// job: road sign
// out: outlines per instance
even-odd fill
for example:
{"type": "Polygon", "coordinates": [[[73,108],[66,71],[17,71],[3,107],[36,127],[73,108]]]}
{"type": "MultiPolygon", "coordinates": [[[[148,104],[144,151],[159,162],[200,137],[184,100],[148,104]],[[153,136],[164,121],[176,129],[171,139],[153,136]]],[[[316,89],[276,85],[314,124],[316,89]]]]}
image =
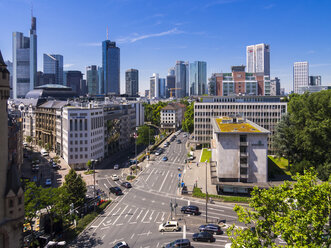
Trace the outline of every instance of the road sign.
{"type": "Polygon", "coordinates": [[[178,177],[181,177],[181,173],[180,174],[179,172],[178,177]]]}

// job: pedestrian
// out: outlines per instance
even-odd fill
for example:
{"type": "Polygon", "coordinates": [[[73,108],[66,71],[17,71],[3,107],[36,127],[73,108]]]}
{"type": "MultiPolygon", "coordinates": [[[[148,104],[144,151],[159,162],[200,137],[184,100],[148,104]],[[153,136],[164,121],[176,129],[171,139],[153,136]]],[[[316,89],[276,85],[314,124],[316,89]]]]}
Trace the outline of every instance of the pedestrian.
{"type": "Polygon", "coordinates": [[[196,164],[197,167],[200,167],[198,165],[198,161],[196,164]]]}

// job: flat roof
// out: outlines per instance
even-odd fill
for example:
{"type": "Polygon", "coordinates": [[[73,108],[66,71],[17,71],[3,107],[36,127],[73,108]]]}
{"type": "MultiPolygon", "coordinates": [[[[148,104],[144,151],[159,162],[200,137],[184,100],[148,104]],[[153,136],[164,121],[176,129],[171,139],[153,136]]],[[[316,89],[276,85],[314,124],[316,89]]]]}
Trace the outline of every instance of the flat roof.
{"type": "Polygon", "coordinates": [[[214,126],[216,127],[215,131],[219,133],[269,133],[269,131],[263,128],[248,120],[246,120],[241,117],[229,117],[225,116],[223,117],[215,118],[214,120],[216,125],[214,126]]]}

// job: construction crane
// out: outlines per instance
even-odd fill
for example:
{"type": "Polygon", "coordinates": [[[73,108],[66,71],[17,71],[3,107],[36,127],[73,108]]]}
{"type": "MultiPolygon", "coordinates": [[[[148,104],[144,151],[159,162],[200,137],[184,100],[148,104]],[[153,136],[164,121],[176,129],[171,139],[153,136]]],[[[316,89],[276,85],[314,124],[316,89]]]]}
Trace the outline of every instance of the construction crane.
{"type": "Polygon", "coordinates": [[[171,88],[167,90],[171,91],[170,92],[170,97],[172,97],[173,90],[178,90],[182,88],[171,88]]]}

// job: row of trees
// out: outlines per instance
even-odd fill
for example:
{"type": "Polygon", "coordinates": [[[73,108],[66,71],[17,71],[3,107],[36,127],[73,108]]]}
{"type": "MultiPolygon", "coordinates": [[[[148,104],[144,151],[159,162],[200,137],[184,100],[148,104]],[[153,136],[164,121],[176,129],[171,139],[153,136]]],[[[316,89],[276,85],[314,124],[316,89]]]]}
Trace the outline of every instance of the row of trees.
{"type": "Polygon", "coordinates": [[[146,122],[150,122],[155,125],[158,126],[160,126],[160,113],[161,109],[167,105],[169,103],[159,101],[158,103],[152,104],[144,103],[143,106],[144,106],[145,120],[146,122]]]}
{"type": "Polygon", "coordinates": [[[275,149],[276,155],[285,157],[289,162],[292,174],[298,172],[302,174],[304,170],[312,166],[317,169],[318,175],[321,180],[327,180],[331,175],[331,94],[331,90],[311,94],[307,93],[302,95],[293,94],[289,96],[288,113],[276,127],[273,144],[275,149]]]}
{"type": "Polygon", "coordinates": [[[186,105],[186,111],[185,109],[184,119],[182,123],[182,127],[183,131],[191,133],[194,131],[194,102],[189,103],[187,100],[182,100],[182,103],[186,105]]]}
{"type": "Polygon", "coordinates": [[[237,213],[239,221],[245,224],[246,228],[243,229],[232,226],[228,228],[227,233],[232,243],[232,247],[326,247],[331,247],[330,231],[331,213],[331,186],[330,182],[319,183],[316,172],[311,168],[302,175],[298,174],[292,178],[297,181],[296,183],[286,181],[283,185],[262,190],[255,188],[251,194],[250,209],[249,209],[237,205],[234,209],[237,213]],[[286,244],[286,245],[275,242],[279,236],[286,244]]]}
{"type": "Polygon", "coordinates": [[[25,217],[25,224],[30,224],[31,228],[34,222],[38,216],[40,212],[47,213],[50,221],[51,234],[53,231],[53,224],[57,222],[69,223],[74,217],[69,214],[71,203],[75,207],[82,206],[85,200],[86,190],[86,185],[81,176],[76,173],[72,168],[65,177],[65,181],[62,187],[56,188],[51,187],[49,188],[45,188],[38,186],[33,182],[27,182],[25,185],[24,201],[25,217]]]}

